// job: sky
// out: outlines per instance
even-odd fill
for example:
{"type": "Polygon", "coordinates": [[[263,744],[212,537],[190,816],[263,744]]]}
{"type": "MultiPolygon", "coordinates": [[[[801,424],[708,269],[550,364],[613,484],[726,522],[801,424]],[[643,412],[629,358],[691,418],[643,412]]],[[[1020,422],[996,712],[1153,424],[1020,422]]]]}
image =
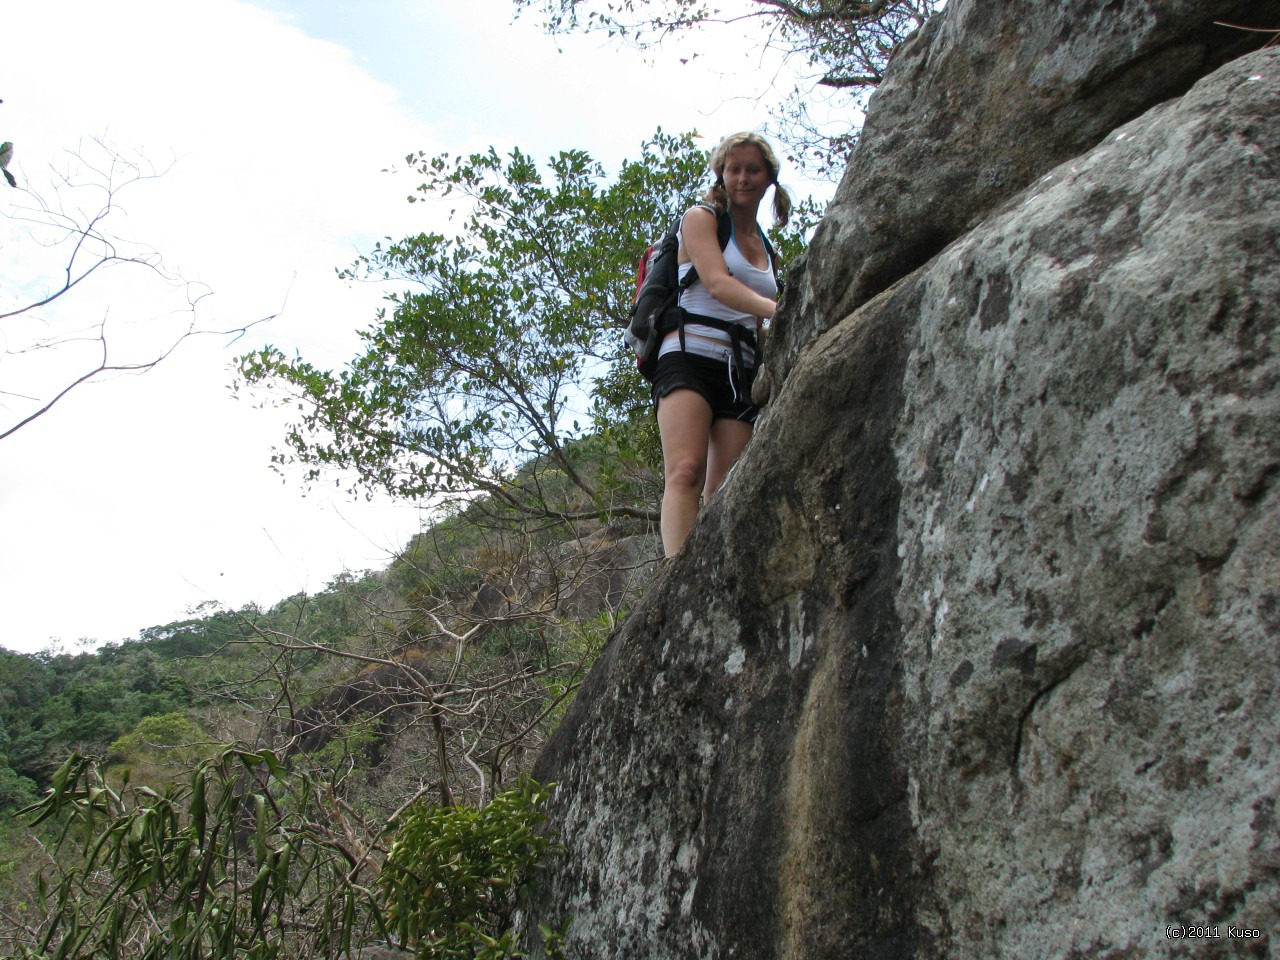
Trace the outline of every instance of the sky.
{"type": "MultiPolygon", "coordinates": [[[[40,418],[0,441],[0,647],[18,651],[94,648],[211,607],[268,606],[295,593],[320,591],[340,572],[382,568],[430,516],[416,504],[350,495],[339,477],[308,490],[297,472],[274,473],[269,460],[283,438],[286,413],[231,394],[233,358],[269,343],[326,367],[339,367],[358,352],[357,331],[370,323],[385,291],[335,275],[380,238],[448,227],[443,206],[405,202],[418,182],[404,164],[406,154],[521,149],[543,159],[563,148],[584,148],[612,170],[660,126],[668,132],[699,131],[708,147],[726,132],[763,127],[780,68],[731,34],[666,47],[647,57],[598,37],[547,37],[530,14],[513,22],[512,0],[205,0],[187,4],[168,0],[46,0],[7,7],[0,43],[0,141],[12,141],[20,191],[0,186],[0,314],[39,299],[65,268],[68,248],[41,246],[49,237],[29,224],[36,195],[71,211],[97,211],[103,193],[70,183],[101,183],[106,154],[99,141],[154,175],[128,184],[128,169],[117,169],[118,203],[104,224],[106,231],[162,258],[165,276],[134,264],[95,274],[47,308],[0,321],[0,431],[37,396],[84,368],[96,349],[91,342],[24,352],[39,336],[105,325],[114,360],[150,359],[193,321],[204,330],[246,329],[243,335],[190,337],[150,372],[79,386],[40,418]]],[[[800,195],[831,190],[784,170],[782,180],[800,195]]]]}

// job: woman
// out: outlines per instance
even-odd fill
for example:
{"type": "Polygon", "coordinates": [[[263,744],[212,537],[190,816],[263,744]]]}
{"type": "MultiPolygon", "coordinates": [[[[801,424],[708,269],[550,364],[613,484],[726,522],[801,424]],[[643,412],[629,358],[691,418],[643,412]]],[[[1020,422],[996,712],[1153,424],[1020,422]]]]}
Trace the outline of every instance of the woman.
{"type": "Polygon", "coordinates": [[[679,304],[686,313],[680,328],[666,335],[661,346],[653,386],[664,461],[664,489],[660,525],[665,555],[670,558],[680,550],[695,520],[701,501],[713,495],[748,441],[759,410],[749,400],[757,356],[750,339],[734,335],[733,323],[763,342],[764,322],[775,314],[777,293],[775,270],[757,220],[758,206],[772,186],[775,223],[784,225],[790,212],[790,199],[777,180],[779,165],[770,145],[754,133],[738,133],[723,139],[709,160],[716,181],[705,196],[706,204],[690,208],[681,219],[678,260],[681,279],[694,267],[698,279],[681,294],[679,304]],[[721,252],[717,217],[728,213],[732,223],[731,237],[721,252]],[[699,324],[699,317],[713,317],[718,325],[699,324]]]}

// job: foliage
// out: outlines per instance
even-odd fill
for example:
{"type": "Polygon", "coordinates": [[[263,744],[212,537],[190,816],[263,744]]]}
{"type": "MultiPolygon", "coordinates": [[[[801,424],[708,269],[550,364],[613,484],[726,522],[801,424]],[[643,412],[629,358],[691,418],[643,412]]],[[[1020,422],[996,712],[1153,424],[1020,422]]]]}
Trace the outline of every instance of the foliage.
{"type": "MultiPolygon", "coordinates": [[[[357,599],[374,600],[367,578],[342,577],[315,601],[317,621],[299,596],[246,620],[253,633],[210,654],[180,661],[181,669],[216,670],[228,679],[210,691],[210,716],[245,717],[257,736],[280,747],[240,747],[200,761],[209,741],[191,716],[174,711],[145,718],[112,745],[112,768],[78,754],[48,779],[49,792],[35,807],[40,846],[16,834],[0,835],[0,918],[22,957],[85,956],[121,957],[183,956],[339,956],[383,931],[383,910],[373,889],[389,820],[400,810],[436,791],[449,806],[464,795],[482,803],[501,789],[506,769],[528,761],[551,716],[574,690],[581,669],[576,659],[556,660],[554,617],[538,618],[529,603],[515,617],[474,620],[464,633],[449,632],[466,624],[450,603],[422,609],[407,646],[407,626],[323,645],[303,638],[335,636],[328,614],[357,599]],[[195,760],[195,774],[175,778],[170,760],[195,760]],[[39,891],[31,878],[42,867],[50,877],[39,891]],[[486,634],[518,638],[519,642],[488,642],[486,634]],[[198,878],[189,866],[198,859],[204,865],[198,878]],[[201,913],[190,905],[202,898],[208,909],[201,913]],[[264,864],[278,871],[264,880],[264,864]],[[153,779],[137,787],[140,772],[153,779]]],[[[66,659],[91,675],[108,661],[157,660],[148,642],[138,642],[66,659]]],[[[37,671],[60,658],[3,655],[37,671]]],[[[405,613],[387,608],[365,626],[403,622],[405,613]]],[[[199,636],[196,620],[182,624],[183,650],[199,636]]],[[[166,650],[176,631],[157,627],[148,633],[166,650]]],[[[419,562],[448,560],[418,552],[419,562]]]]}
{"type": "Polygon", "coordinates": [[[550,788],[524,778],[519,784],[497,794],[485,807],[415,805],[405,812],[397,825],[379,881],[385,900],[389,927],[400,941],[415,948],[418,957],[490,960],[524,955],[516,951],[515,911],[528,899],[538,868],[548,856],[561,850],[556,842],[538,829],[546,817],[540,810],[550,794],[550,788]]]}
{"type": "Polygon", "coordinates": [[[404,810],[389,852],[365,842],[344,823],[343,809],[306,770],[288,770],[273,752],[230,748],[197,766],[189,781],[157,791],[145,787],[117,792],[101,777],[95,759],[73,754],[58,772],[47,795],[25,812],[61,828],[50,866],[52,881],[40,885],[38,908],[43,919],[22,931],[12,955],[28,960],[65,960],[90,956],[111,960],[203,960],[210,956],[256,960],[347,957],[371,936],[412,938],[422,957],[515,957],[511,914],[534,880],[537,867],[557,848],[553,839],[536,831],[548,790],[529,780],[499,794],[484,808],[415,805],[404,810]]]}
{"type": "MultiPolygon", "coordinates": [[[[658,132],[608,183],[602,166],[580,150],[563,151],[551,160],[547,174],[524,152],[408,158],[426,179],[419,189],[422,199],[451,200],[461,221],[457,235],[423,234],[378,246],[344,275],[409,282],[413,288],[393,295],[373,328],[364,332],[365,352],[336,374],[270,347],[241,359],[243,382],[274,386],[304,410],[275,459],[307,464],[313,481],[331,466],[355,470],[363,487],[413,499],[485,495],[489,512],[509,518],[571,521],[592,516],[657,518],[652,504],[640,501],[627,467],[654,449],[646,393],[618,332],[632,300],[635,262],[647,239],[661,234],[700,192],[706,160],[690,136],[675,137],[658,132]]],[[[817,215],[812,204],[799,204],[793,225],[776,243],[783,252],[794,250],[817,215]]]]}
{"type": "Polygon", "coordinates": [[[943,6],[946,0],[514,0],[517,11],[537,10],[550,33],[599,32],[643,48],[653,47],[687,32],[701,42],[711,35],[706,28],[716,25],[745,25],[754,41],[800,63],[806,71],[805,80],[772,111],[794,162],[828,176],[839,176],[857,137],[857,127],[851,120],[833,127],[815,120],[809,107],[817,87],[845,94],[842,116],[852,117],[864,107],[869,91],[879,84],[895,47],[943,6]]]}
{"type": "Polygon", "coordinates": [[[15,775],[43,787],[67,750],[76,745],[99,751],[134,728],[143,717],[170,712],[190,705],[191,696],[187,684],[153,653],[135,645],[131,647],[108,647],[97,653],[20,655],[0,650],[0,719],[3,723],[5,760],[15,775]]]}
{"type": "Polygon", "coordinates": [[[187,771],[213,749],[206,731],[182,710],[145,717],[130,732],[111,743],[107,756],[111,772],[125,778],[146,782],[154,786],[172,779],[174,770],[187,771]]]}
{"type": "MultiPolygon", "coordinates": [[[[265,611],[252,606],[236,611],[211,606],[180,620],[142,630],[138,638],[72,654],[55,648],[35,654],[18,654],[0,648],[0,811],[22,806],[49,785],[50,778],[69,752],[106,754],[113,762],[191,762],[193,753],[146,750],[128,757],[122,750],[140,747],[149,735],[129,741],[153,717],[186,715],[194,709],[252,703],[266,711],[280,689],[279,661],[258,656],[256,643],[262,634],[298,637],[314,643],[337,644],[366,632],[370,596],[385,589],[380,576],[342,573],[315,595],[294,594],[265,611]]],[[[313,671],[323,660],[317,653],[299,652],[289,666],[295,676],[313,671]]],[[[178,745],[202,739],[192,726],[185,738],[150,737],[151,742],[178,745]]],[[[244,735],[240,732],[219,738],[225,743],[244,735]]]]}
{"type": "Polygon", "coordinates": [[[428,570],[409,605],[387,618],[374,634],[340,645],[326,646],[280,635],[261,637],[258,653],[284,659],[302,653],[318,656],[329,666],[317,671],[323,683],[313,696],[282,669],[277,704],[290,704],[290,715],[276,721],[288,734],[289,749],[306,752],[308,763],[331,770],[335,784],[396,757],[394,765],[408,780],[387,782],[387,772],[379,774],[384,787],[397,782],[416,797],[434,793],[448,806],[464,795],[485,803],[546,735],[551,717],[572,694],[582,675],[584,655],[555,611],[556,577],[573,575],[550,568],[535,574],[523,567],[524,558],[513,554],[501,579],[496,574],[485,597],[494,596],[493,610],[476,609],[473,590],[460,601],[435,595],[428,570]],[[525,578],[542,578],[548,593],[525,578]]]}
{"type": "Polygon", "coordinates": [[[36,796],[37,785],[34,781],[13,771],[5,754],[0,754],[0,810],[8,808],[18,808],[33,802],[36,796]]]}
{"type": "Polygon", "coordinates": [[[210,956],[264,960],[285,956],[336,957],[348,955],[353,939],[379,923],[379,908],[364,884],[376,871],[370,861],[337,840],[325,795],[306,774],[288,773],[273,753],[230,749],[197,766],[189,782],[156,791],[146,788],[117,793],[104,781],[93,758],[73,754],[59,770],[46,797],[30,809],[37,825],[46,821],[62,824],[50,884],[42,886],[40,907],[47,918],[19,945],[19,957],[46,960],[93,956],[111,960],[203,960],[210,956]]]}

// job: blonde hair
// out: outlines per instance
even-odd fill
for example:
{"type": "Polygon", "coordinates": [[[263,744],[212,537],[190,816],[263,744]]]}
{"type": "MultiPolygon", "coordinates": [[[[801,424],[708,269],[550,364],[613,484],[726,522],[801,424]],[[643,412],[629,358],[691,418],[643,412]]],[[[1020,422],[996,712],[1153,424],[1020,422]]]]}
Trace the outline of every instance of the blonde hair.
{"type": "Polygon", "coordinates": [[[789,195],[778,181],[780,165],[772,148],[766,139],[754,132],[745,131],[725,136],[710,154],[709,165],[716,182],[708,189],[704,199],[723,212],[729,209],[728,195],[724,185],[723,174],[729,153],[733,150],[745,146],[754,146],[759,150],[769,171],[774,190],[773,207],[775,226],[784,226],[788,220],[792,205],[789,195]]]}

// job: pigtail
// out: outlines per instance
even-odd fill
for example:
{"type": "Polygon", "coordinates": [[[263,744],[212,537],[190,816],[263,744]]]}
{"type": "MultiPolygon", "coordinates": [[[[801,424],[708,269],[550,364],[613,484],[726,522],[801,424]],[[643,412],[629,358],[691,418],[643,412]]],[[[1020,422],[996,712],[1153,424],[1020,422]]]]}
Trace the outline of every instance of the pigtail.
{"type": "Polygon", "coordinates": [[[716,208],[719,214],[727,213],[729,209],[729,200],[727,191],[721,174],[717,173],[715,181],[703,196],[703,201],[716,208]]]}
{"type": "Polygon", "coordinates": [[[775,180],[774,185],[773,209],[774,215],[774,223],[776,227],[786,226],[792,209],[792,202],[788,192],[780,183],[775,180]]]}

